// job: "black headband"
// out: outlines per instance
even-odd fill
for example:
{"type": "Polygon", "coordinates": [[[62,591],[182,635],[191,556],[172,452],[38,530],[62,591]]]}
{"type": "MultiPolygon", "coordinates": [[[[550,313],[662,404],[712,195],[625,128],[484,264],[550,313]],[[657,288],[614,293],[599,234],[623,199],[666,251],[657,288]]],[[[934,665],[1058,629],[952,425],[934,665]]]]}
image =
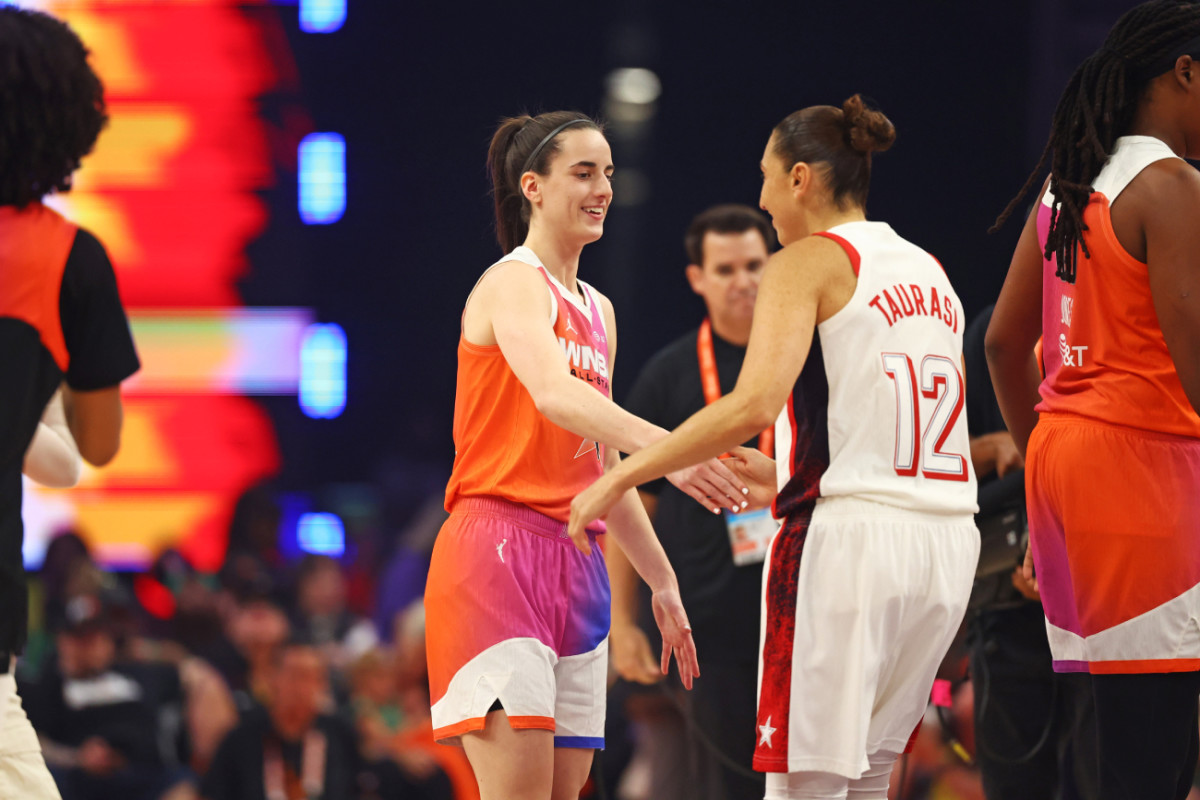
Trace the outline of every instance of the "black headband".
{"type": "MultiPolygon", "coordinates": [[[[1134,77],[1140,83],[1174,69],[1176,63],[1181,56],[1186,55],[1200,58],[1200,36],[1197,36],[1168,51],[1169,55],[1165,55],[1151,62],[1142,68],[1134,70],[1134,77]]],[[[1118,51],[1114,51],[1118,57],[1124,60],[1124,56],[1118,51]]]]}
{"type": "Polygon", "coordinates": [[[564,123],[555,128],[541,140],[539,144],[535,147],[525,162],[520,174],[530,171],[535,162],[537,157],[545,146],[564,129],[572,125],[580,123],[591,123],[591,120],[586,118],[575,118],[564,123]]]}

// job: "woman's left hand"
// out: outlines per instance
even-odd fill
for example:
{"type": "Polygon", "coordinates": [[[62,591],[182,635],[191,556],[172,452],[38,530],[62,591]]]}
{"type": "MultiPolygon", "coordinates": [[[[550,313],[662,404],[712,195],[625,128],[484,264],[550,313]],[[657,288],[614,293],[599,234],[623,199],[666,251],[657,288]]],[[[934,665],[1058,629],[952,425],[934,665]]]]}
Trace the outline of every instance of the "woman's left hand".
{"type": "Polygon", "coordinates": [[[681,680],[685,688],[691,690],[694,678],[700,676],[697,654],[691,628],[678,591],[674,588],[657,590],[653,593],[652,600],[653,613],[662,637],[663,645],[661,660],[661,668],[663,675],[667,674],[672,653],[674,653],[681,680]]]}

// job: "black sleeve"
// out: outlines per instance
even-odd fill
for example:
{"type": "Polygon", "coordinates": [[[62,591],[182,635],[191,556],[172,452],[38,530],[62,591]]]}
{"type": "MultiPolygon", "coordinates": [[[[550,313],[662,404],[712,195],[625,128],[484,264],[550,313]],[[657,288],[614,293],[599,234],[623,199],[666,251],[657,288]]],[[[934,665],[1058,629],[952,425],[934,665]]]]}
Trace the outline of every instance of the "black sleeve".
{"type": "MultiPolygon", "coordinates": [[[[206,800],[234,800],[253,795],[242,785],[251,781],[247,780],[242,780],[241,762],[247,758],[253,758],[255,754],[247,752],[247,743],[241,728],[234,728],[221,742],[207,770],[202,778],[199,789],[200,796],[206,800]]],[[[261,774],[258,779],[258,786],[262,785],[261,774]]]]}
{"type": "Polygon", "coordinates": [[[95,236],[83,229],[79,229],[64,268],[60,299],[60,318],[70,361],[65,380],[72,389],[87,391],[114,387],[137,371],[140,366],[126,315],[120,301],[114,270],[103,246],[95,236]]]}
{"type": "Polygon", "coordinates": [[[969,434],[972,438],[1005,429],[993,388],[985,352],[985,336],[994,306],[988,306],[970,323],[964,333],[963,354],[965,365],[966,409],[969,434]]]}
{"type": "MultiPolygon", "coordinates": [[[[647,421],[665,428],[671,429],[666,420],[669,383],[665,360],[660,355],[654,357],[642,369],[630,390],[625,405],[627,411],[647,421]]],[[[668,484],[666,478],[660,478],[637,487],[642,491],[657,497],[668,484]]]]}

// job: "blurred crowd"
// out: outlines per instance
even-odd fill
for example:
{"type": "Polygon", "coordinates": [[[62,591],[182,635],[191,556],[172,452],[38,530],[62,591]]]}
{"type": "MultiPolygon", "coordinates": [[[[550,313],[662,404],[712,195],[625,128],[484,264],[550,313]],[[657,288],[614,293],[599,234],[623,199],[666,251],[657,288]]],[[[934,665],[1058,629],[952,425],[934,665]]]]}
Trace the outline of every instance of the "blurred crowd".
{"type": "Polygon", "coordinates": [[[278,549],[279,512],[269,491],[256,488],[243,497],[234,516],[226,562],[217,574],[198,573],[178,551],[167,550],[144,573],[106,572],[79,533],[66,531],[52,540],[31,588],[31,639],[16,673],[22,697],[64,800],[242,799],[470,800],[479,796],[462,749],[434,744],[425,667],[423,593],[429,550],[442,516],[436,507],[418,516],[388,555],[370,543],[350,549],[341,559],[304,553],[288,559],[278,549]]]}

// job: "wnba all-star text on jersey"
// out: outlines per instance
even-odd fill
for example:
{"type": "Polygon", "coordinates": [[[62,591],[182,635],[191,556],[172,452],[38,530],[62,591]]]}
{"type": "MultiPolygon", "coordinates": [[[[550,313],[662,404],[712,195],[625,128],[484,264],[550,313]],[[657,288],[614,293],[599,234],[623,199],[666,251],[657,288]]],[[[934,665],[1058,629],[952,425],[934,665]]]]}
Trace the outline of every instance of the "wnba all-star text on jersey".
{"type": "Polygon", "coordinates": [[[890,328],[901,319],[916,315],[939,318],[953,331],[957,333],[959,324],[959,314],[950,296],[939,293],[936,287],[928,287],[928,294],[916,283],[893,285],[890,292],[886,289],[875,295],[868,305],[876,308],[884,316],[890,328]],[[925,302],[928,297],[928,308],[925,302]]]}
{"type": "Polygon", "coordinates": [[[574,376],[605,389],[609,387],[609,376],[606,356],[602,353],[597,352],[592,346],[569,340],[564,337],[557,338],[569,362],[571,374],[574,376]]]}

